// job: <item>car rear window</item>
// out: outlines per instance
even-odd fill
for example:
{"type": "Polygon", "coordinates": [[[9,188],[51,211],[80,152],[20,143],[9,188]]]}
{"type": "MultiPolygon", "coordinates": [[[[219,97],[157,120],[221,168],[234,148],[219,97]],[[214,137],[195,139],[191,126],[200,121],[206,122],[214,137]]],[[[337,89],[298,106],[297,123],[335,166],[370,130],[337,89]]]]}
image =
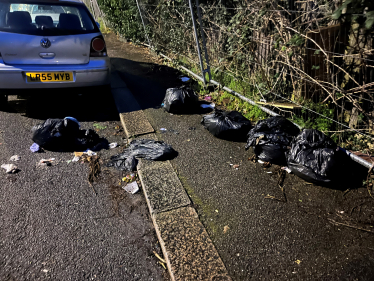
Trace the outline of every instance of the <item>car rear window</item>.
{"type": "Polygon", "coordinates": [[[45,36],[81,34],[100,32],[96,24],[88,10],[84,4],[74,3],[53,3],[25,1],[26,2],[4,1],[0,0],[0,31],[14,33],[45,36]]]}

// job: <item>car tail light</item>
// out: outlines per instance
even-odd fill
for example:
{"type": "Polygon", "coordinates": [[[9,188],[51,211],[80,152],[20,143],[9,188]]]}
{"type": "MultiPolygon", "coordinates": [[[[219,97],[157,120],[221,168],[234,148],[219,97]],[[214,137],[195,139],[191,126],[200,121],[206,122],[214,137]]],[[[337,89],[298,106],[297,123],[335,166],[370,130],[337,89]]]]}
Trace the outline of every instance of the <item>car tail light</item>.
{"type": "Polygon", "coordinates": [[[106,45],[103,37],[102,36],[98,36],[98,37],[93,38],[91,42],[90,55],[90,57],[103,57],[107,56],[107,54],[106,45]]]}

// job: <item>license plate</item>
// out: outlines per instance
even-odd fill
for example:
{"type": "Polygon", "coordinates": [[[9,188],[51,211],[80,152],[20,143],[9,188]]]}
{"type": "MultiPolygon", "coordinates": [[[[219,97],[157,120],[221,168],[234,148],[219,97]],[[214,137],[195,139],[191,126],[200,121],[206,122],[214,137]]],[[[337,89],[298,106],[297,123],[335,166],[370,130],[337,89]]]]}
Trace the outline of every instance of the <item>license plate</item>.
{"type": "Polygon", "coordinates": [[[44,83],[53,82],[72,82],[74,81],[72,72],[27,72],[26,74],[27,82],[40,82],[44,83]]]}

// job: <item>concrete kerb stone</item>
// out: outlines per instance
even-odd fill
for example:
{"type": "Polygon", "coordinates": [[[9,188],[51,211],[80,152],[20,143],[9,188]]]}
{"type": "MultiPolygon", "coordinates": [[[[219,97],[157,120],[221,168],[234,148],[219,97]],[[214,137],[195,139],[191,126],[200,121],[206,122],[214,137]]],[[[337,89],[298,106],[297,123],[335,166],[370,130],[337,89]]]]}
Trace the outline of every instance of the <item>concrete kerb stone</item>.
{"type": "MultiPolygon", "coordinates": [[[[177,175],[169,161],[161,162],[140,159],[138,166],[138,171],[144,193],[168,268],[172,280],[207,280],[222,281],[231,280],[224,265],[197,214],[195,210],[190,206],[191,202],[177,175]]],[[[119,74],[113,81],[112,92],[120,115],[121,121],[128,138],[143,134],[141,138],[157,140],[157,136],[151,132],[154,131],[143,111],[139,109],[130,91],[116,78],[120,78],[119,74]],[[129,108],[129,103],[123,106],[124,97],[128,97],[133,108],[129,108]],[[139,115],[144,122],[139,122],[139,115]]]]}
{"type": "Polygon", "coordinates": [[[163,212],[174,209],[183,207],[191,204],[190,200],[178,177],[171,167],[156,167],[149,169],[143,170],[139,170],[138,172],[143,188],[151,214],[163,212]]]}

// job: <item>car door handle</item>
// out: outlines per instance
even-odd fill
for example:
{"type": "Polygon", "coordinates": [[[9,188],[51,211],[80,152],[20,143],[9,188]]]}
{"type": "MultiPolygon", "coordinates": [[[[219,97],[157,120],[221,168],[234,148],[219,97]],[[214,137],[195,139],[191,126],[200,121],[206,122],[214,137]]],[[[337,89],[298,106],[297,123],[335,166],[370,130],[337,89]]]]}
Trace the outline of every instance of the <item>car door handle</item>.
{"type": "Polygon", "coordinates": [[[55,57],[55,53],[41,53],[38,55],[42,58],[50,59],[55,57]]]}

